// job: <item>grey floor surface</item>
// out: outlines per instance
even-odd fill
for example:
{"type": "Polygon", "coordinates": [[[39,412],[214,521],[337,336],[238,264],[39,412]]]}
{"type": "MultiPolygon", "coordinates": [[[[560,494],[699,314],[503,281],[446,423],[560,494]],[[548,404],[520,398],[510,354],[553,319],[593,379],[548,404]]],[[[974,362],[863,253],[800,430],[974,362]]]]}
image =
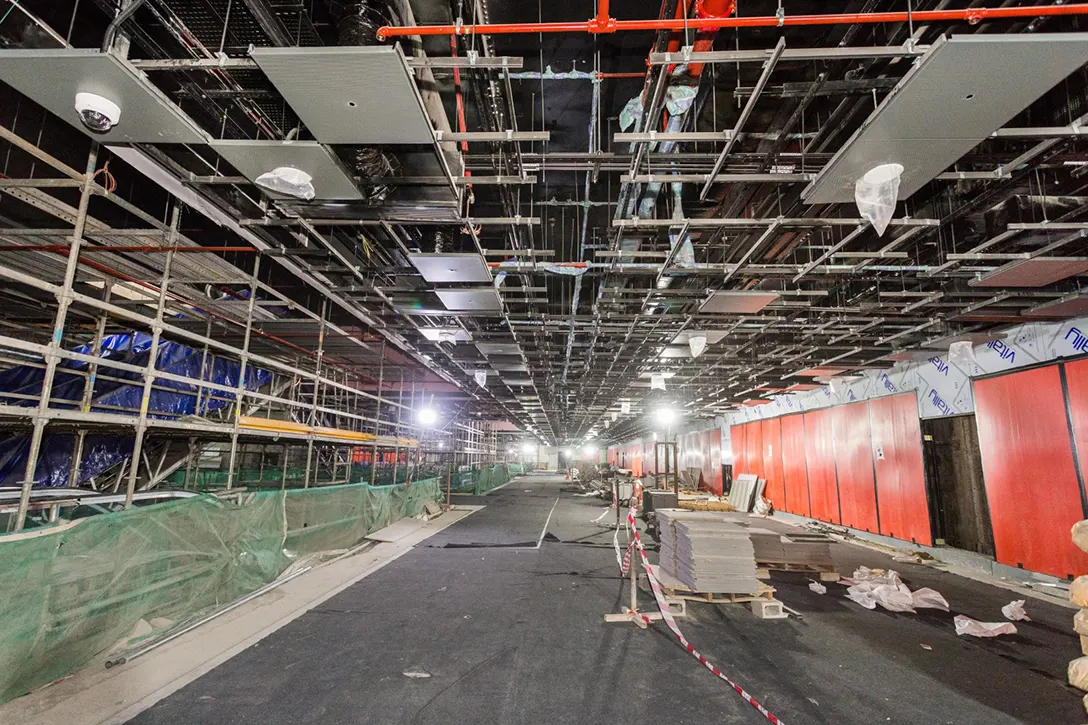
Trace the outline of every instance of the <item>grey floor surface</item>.
{"type": "MultiPolygon", "coordinates": [[[[604,507],[599,500],[574,497],[560,476],[527,476],[480,500],[488,507],[452,526],[130,720],[133,725],[191,725],[195,723],[468,725],[752,723],[767,722],[731,689],[698,664],[659,623],[646,632],[625,624],[604,624],[602,615],[618,610],[627,590],[617,574],[610,532],[589,523],[604,507]],[[547,536],[539,549],[521,548],[535,545],[554,506],[547,536]],[[409,678],[403,672],[429,672],[430,678],[409,678]]],[[[1011,592],[922,566],[896,562],[882,554],[843,543],[835,546],[836,561],[845,574],[859,565],[896,568],[912,588],[931,586],[946,596],[954,611],[904,614],[866,610],[843,597],[843,586],[829,583],[826,596],[810,592],[803,574],[773,574],[779,598],[803,616],[783,621],[758,620],[742,605],[692,605],[680,626],[694,645],[786,723],[1008,724],[1088,722],[1077,691],[1065,684],[1065,664],[1081,653],[1071,629],[1072,610],[1028,599],[1032,623],[1021,623],[1018,635],[989,640],[956,637],[951,618],[958,612],[986,621],[1001,621],[1000,607],[1015,597],[1011,592]]]]}

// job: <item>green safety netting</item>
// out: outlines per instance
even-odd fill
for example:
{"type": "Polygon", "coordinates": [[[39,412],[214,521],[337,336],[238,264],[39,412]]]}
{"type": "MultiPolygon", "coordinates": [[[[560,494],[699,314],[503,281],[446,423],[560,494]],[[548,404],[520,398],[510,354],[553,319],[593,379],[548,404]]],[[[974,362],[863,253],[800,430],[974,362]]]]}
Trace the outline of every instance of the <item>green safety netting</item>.
{"type": "Polygon", "coordinates": [[[510,467],[504,464],[499,464],[493,466],[483,467],[469,471],[465,471],[454,474],[450,484],[451,491],[459,493],[472,493],[476,495],[480,495],[506,483],[512,478],[510,467]]]}
{"type": "Polygon", "coordinates": [[[363,484],[245,493],[240,504],[202,496],[126,511],[99,515],[50,528],[0,537],[0,613],[0,704],[73,672],[126,636],[140,621],[161,618],[179,622],[229,602],[272,581],[301,556],[354,546],[368,534],[401,518],[419,515],[426,502],[439,498],[438,480],[428,479],[408,485],[373,487],[363,484]]]}

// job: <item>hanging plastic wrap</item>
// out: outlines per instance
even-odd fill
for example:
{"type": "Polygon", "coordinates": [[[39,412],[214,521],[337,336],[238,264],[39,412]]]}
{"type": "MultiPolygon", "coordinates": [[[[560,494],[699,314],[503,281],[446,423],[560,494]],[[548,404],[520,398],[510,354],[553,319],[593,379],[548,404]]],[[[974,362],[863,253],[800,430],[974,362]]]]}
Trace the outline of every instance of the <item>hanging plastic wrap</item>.
{"type": "Polygon", "coordinates": [[[619,117],[620,126],[622,131],[626,131],[633,126],[636,126],[642,116],[643,108],[643,103],[641,95],[637,95],[629,100],[621,111],[619,117]]]}
{"type": "Polygon", "coordinates": [[[610,413],[611,421],[616,421],[618,418],[618,413],[614,411],[610,413]]]}
{"type": "Polygon", "coordinates": [[[545,266],[545,270],[549,273],[567,276],[580,276],[585,274],[588,270],[588,266],[581,265],[577,266],[570,264],[558,263],[556,264],[550,264],[545,266]]]}
{"type": "Polygon", "coordinates": [[[665,375],[656,373],[651,375],[651,390],[666,390],[665,375]]]}
{"type": "Polygon", "coordinates": [[[256,185],[274,192],[306,200],[312,200],[316,194],[312,181],[312,175],[292,167],[279,167],[269,172],[262,174],[255,179],[256,185]]]}
{"type": "Polygon", "coordinates": [[[621,413],[625,415],[631,413],[631,403],[626,401],[621,403],[621,413]]]}
{"type": "Polygon", "coordinates": [[[481,387],[485,387],[486,385],[488,375],[487,371],[482,370],[474,371],[474,378],[477,384],[481,387]]]}
{"type": "Polygon", "coordinates": [[[695,258],[693,244],[688,232],[680,233],[686,218],[682,202],[682,184],[674,183],[671,187],[673,198],[673,207],[672,218],[681,228],[669,231],[670,248],[676,249],[673,259],[677,266],[690,268],[695,266],[695,258]]]}
{"type": "Polygon", "coordinates": [[[973,350],[973,344],[969,341],[952,342],[949,346],[949,362],[954,365],[964,370],[969,370],[976,362],[975,356],[973,350]]]}
{"type": "Polygon", "coordinates": [[[691,85],[673,85],[668,88],[665,95],[666,107],[671,116],[678,116],[684,114],[689,110],[695,99],[697,94],[697,86],[691,85]]]}
{"type": "Polygon", "coordinates": [[[904,169],[901,164],[881,164],[866,172],[855,184],[855,200],[861,217],[869,221],[879,236],[883,235],[893,216],[898,198],[900,179],[904,169]]]}
{"type": "Polygon", "coordinates": [[[691,334],[688,339],[690,351],[693,358],[698,358],[705,350],[707,346],[707,336],[703,334],[691,334]]]}

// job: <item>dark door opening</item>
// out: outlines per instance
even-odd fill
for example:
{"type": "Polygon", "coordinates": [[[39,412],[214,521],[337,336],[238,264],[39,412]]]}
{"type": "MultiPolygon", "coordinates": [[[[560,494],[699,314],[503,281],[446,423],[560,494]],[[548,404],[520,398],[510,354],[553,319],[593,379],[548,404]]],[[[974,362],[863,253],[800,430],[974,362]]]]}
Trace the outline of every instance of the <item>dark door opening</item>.
{"type": "Polygon", "coordinates": [[[921,420],[924,457],[931,522],[936,539],[950,546],[991,556],[995,554],[993,534],[985,488],[975,418],[974,414],[921,420]]]}

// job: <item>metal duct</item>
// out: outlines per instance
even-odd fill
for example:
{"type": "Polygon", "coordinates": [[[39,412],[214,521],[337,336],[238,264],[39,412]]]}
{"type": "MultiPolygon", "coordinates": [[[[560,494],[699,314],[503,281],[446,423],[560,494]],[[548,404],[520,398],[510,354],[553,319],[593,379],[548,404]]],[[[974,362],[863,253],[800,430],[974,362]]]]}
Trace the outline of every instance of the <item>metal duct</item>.
{"type": "MultiPolygon", "coordinates": [[[[389,21],[392,16],[391,9],[381,0],[354,0],[344,4],[337,24],[338,44],[342,46],[368,46],[378,44],[377,29],[389,21]]],[[[341,155],[360,179],[369,182],[360,188],[369,204],[380,204],[392,193],[394,187],[372,182],[396,175],[400,167],[395,157],[378,147],[370,146],[342,149],[341,155]]]]}

